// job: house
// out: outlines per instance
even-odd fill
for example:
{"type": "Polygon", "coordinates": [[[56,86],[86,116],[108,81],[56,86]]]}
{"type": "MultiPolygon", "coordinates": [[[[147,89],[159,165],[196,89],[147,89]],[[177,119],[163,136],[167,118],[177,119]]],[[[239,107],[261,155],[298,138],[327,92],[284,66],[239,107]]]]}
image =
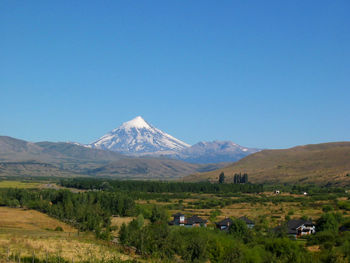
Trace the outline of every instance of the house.
{"type": "Polygon", "coordinates": [[[181,213],[175,213],[177,214],[173,214],[173,221],[169,222],[170,225],[177,225],[184,226],[185,222],[185,215],[181,213]]]}
{"type": "Polygon", "coordinates": [[[339,228],[339,232],[346,232],[350,231],[350,221],[346,221],[348,222],[344,222],[346,223],[344,224],[340,227],[339,228]]]}
{"type": "Polygon", "coordinates": [[[255,225],[253,221],[244,216],[241,217],[237,219],[244,221],[246,223],[247,227],[251,229],[254,228],[254,224],[255,225]]]}
{"type": "Polygon", "coordinates": [[[221,230],[228,230],[231,225],[232,225],[233,221],[231,218],[226,218],[221,221],[216,223],[216,227],[220,229],[221,230]]]}
{"type": "Polygon", "coordinates": [[[339,232],[345,232],[350,231],[350,228],[348,226],[344,225],[340,227],[339,228],[339,232]]]}
{"type": "MultiPolygon", "coordinates": [[[[230,218],[226,218],[221,221],[216,223],[217,228],[219,228],[221,230],[228,230],[231,225],[233,224],[233,220],[230,218]]],[[[254,227],[254,222],[246,217],[244,216],[237,219],[244,221],[246,223],[247,227],[251,229],[252,228],[254,227]]]]}
{"type": "Polygon", "coordinates": [[[207,225],[207,220],[205,220],[195,215],[191,217],[187,218],[186,217],[184,214],[180,213],[177,213],[173,215],[173,220],[169,222],[169,225],[176,225],[190,227],[197,227],[201,226],[202,227],[206,227],[207,225]]]}
{"type": "Polygon", "coordinates": [[[298,238],[304,235],[308,235],[313,234],[317,231],[315,231],[315,226],[311,221],[299,219],[299,220],[294,219],[287,222],[287,233],[297,238],[298,238]]]}
{"type": "Polygon", "coordinates": [[[202,227],[206,227],[207,225],[207,220],[205,220],[201,218],[196,215],[195,215],[191,217],[190,217],[185,220],[185,226],[190,227],[197,227],[201,226],[202,227]]]}

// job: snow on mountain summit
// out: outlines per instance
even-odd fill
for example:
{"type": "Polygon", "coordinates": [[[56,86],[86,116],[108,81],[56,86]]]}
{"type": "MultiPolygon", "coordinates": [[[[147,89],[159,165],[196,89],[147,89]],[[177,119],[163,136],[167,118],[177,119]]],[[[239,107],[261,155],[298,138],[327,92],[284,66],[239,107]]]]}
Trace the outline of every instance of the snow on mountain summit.
{"type": "Polygon", "coordinates": [[[137,116],[136,118],[124,123],[119,127],[113,130],[96,141],[90,144],[89,147],[94,148],[119,152],[129,154],[133,154],[152,153],[162,151],[180,151],[191,146],[160,130],[147,123],[141,116],[137,116]]]}
{"type": "Polygon", "coordinates": [[[144,128],[149,129],[152,127],[140,116],[138,116],[133,119],[129,121],[124,123],[118,128],[117,129],[123,128],[123,129],[140,128],[144,128]]]}

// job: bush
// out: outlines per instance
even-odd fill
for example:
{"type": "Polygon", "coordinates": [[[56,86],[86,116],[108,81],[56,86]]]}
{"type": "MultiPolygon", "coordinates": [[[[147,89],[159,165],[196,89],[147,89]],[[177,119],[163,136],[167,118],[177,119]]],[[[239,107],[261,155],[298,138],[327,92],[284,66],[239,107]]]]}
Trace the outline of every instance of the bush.
{"type": "Polygon", "coordinates": [[[322,211],[326,213],[334,210],[332,206],[330,205],[325,205],[322,207],[322,211]]]}
{"type": "Polygon", "coordinates": [[[61,226],[57,226],[54,230],[54,231],[63,232],[63,228],[61,226]]]}
{"type": "Polygon", "coordinates": [[[348,201],[338,201],[337,204],[340,209],[344,209],[345,210],[350,211],[350,202],[348,201]]]}

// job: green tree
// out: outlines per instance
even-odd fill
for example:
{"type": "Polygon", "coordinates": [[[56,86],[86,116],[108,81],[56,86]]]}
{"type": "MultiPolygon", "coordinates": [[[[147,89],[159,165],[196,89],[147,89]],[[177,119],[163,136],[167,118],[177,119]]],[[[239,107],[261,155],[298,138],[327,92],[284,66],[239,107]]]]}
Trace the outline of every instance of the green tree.
{"type": "Polygon", "coordinates": [[[337,213],[328,213],[324,214],[317,220],[316,225],[317,231],[323,231],[328,230],[336,232],[338,232],[339,223],[341,222],[342,218],[341,214],[337,213]]]}
{"type": "Polygon", "coordinates": [[[166,222],[168,218],[168,215],[166,210],[158,206],[154,206],[152,210],[152,211],[151,215],[150,220],[152,223],[157,222],[166,222]]]}
{"type": "Polygon", "coordinates": [[[242,238],[246,237],[249,232],[249,230],[246,224],[243,220],[237,219],[238,220],[233,220],[233,222],[229,229],[229,233],[238,238],[242,238]]]}
{"type": "Polygon", "coordinates": [[[222,184],[225,182],[225,177],[224,172],[221,172],[219,176],[219,183],[222,184]]]}
{"type": "Polygon", "coordinates": [[[128,239],[129,233],[128,229],[125,223],[123,223],[120,229],[119,234],[119,239],[122,244],[126,244],[128,243],[128,239]]]}

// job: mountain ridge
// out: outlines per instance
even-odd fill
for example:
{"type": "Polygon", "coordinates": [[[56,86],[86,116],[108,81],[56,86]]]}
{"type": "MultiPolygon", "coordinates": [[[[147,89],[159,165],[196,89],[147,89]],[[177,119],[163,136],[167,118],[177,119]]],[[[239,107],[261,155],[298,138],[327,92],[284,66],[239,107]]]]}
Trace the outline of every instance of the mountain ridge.
{"type": "Polygon", "coordinates": [[[233,181],[233,177],[235,173],[248,173],[250,182],[255,183],[301,183],[330,184],[341,185],[343,184],[350,185],[350,142],[334,142],[330,143],[314,144],[298,146],[287,149],[265,150],[252,154],[238,161],[218,170],[214,171],[196,174],[183,178],[186,181],[216,181],[220,173],[224,172],[228,182],[233,181]]]}
{"type": "Polygon", "coordinates": [[[72,143],[58,142],[44,142],[32,143],[6,136],[0,136],[0,176],[63,176],[67,177],[72,176],[105,176],[126,179],[176,179],[196,172],[213,170],[223,166],[223,164],[201,165],[191,164],[177,160],[173,160],[157,158],[147,158],[131,157],[115,152],[89,148],[72,143]]]}

